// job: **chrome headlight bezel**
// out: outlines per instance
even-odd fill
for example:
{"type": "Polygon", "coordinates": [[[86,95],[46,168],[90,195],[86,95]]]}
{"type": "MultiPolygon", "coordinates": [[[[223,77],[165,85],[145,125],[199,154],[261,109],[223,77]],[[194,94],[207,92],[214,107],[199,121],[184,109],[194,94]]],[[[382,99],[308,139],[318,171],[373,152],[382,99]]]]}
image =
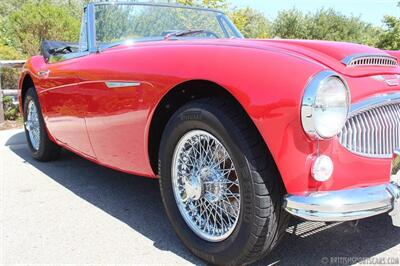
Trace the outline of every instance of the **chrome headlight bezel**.
{"type": "Polygon", "coordinates": [[[319,140],[330,139],[334,137],[339,134],[345,123],[348,117],[350,106],[351,99],[350,98],[350,91],[346,81],[338,74],[336,72],[329,70],[325,70],[320,72],[313,77],[311,79],[307,85],[302,99],[301,110],[301,119],[303,128],[306,134],[313,140],[319,140]],[[343,120],[343,124],[337,125],[340,130],[335,134],[331,136],[323,136],[318,132],[318,128],[316,124],[315,117],[315,113],[316,109],[321,107],[316,106],[316,101],[319,91],[319,90],[324,83],[331,78],[335,78],[342,82],[344,86],[345,90],[347,103],[346,110],[346,116],[343,120]]]}

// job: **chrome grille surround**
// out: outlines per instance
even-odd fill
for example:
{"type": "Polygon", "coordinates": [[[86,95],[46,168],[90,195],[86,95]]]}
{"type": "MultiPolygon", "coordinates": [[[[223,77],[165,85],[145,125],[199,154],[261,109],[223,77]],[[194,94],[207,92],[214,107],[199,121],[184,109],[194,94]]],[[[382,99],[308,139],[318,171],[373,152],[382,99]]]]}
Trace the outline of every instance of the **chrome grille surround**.
{"type": "Polygon", "coordinates": [[[338,136],[339,142],[347,149],[353,153],[363,156],[373,158],[392,158],[394,150],[400,147],[400,93],[391,93],[369,98],[352,106],[350,114],[341,132],[338,136]]]}
{"type": "Polygon", "coordinates": [[[394,57],[387,55],[380,55],[360,54],[354,54],[356,55],[351,55],[343,59],[342,62],[344,64],[348,67],[369,66],[374,66],[393,67],[397,67],[399,64],[398,60],[394,57]]]}

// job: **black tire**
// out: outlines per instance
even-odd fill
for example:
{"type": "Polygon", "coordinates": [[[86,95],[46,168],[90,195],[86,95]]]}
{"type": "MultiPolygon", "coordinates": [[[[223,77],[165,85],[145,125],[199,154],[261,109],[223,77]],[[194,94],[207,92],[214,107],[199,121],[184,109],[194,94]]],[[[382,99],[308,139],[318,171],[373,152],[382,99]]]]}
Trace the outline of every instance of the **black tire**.
{"type": "Polygon", "coordinates": [[[179,237],[192,253],[210,263],[220,265],[240,265],[252,263],[267,255],[277,244],[285,232],[290,216],[282,209],[283,197],[285,193],[281,179],[274,162],[263,140],[252,123],[248,119],[245,114],[232,104],[221,99],[202,99],[188,103],[175,113],[168,123],[162,137],[159,155],[160,188],[164,205],[171,224],[179,237]],[[226,239],[220,242],[209,242],[197,236],[190,228],[182,217],[175,201],[171,178],[172,159],[176,144],[184,134],[194,129],[204,130],[217,137],[220,142],[226,147],[236,166],[241,186],[241,209],[238,222],[232,234],[226,239]]]}
{"type": "Polygon", "coordinates": [[[32,144],[28,131],[26,127],[26,123],[24,123],[25,133],[27,141],[31,156],[35,159],[41,161],[49,161],[54,160],[58,158],[62,148],[49,139],[48,134],[43,117],[40,105],[36,91],[34,87],[30,87],[25,94],[23,110],[23,114],[24,122],[28,121],[27,120],[29,102],[33,101],[37,108],[40,131],[40,135],[39,148],[35,149],[32,144]]]}

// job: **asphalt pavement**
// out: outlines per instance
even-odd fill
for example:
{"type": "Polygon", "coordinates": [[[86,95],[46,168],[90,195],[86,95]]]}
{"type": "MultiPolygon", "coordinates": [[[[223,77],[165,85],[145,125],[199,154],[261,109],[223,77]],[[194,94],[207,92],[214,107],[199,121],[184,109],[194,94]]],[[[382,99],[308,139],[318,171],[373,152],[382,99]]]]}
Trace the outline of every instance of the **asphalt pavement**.
{"type": "MultiPolygon", "coordinates": [[[[162,205],[157,180],[147,179],[122,173],[99,166],[67,151],[63,151],[60,160],[48,163],[37,162],[30,157],[22,130],[0,131],[0,223],[1,227],[0,264],[87,264],[108,265],[112,264],[173,265],[205,264],[187,250],[175,235],[168,221],[162,205]]],[[[335,223],[331,224],[306,222],[293,219],[281,244],[266,258],[257,264],[262,265],[277,264],[290,265],[345,265],[363,261],[367,264],[399,264],[400,254],[400,228],[393,227],[389,216],[385,214],[357,222],[335,223]]]]}

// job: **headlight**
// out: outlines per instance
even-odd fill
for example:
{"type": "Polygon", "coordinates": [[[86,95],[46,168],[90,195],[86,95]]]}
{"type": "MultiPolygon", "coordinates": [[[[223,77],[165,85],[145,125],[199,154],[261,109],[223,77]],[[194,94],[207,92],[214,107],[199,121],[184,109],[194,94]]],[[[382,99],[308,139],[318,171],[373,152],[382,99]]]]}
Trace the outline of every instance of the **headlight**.
{"type": "Polygon", "coordinates": [[[312,139],[329,139],[339,134],[347,119],[350,103],[350,92],[344,80],[337,74],[331,71],[322,71],[315,76],[309,83],[306,88],[303,98],[301,112],[302,124],[305,131],[312,139]]]}

